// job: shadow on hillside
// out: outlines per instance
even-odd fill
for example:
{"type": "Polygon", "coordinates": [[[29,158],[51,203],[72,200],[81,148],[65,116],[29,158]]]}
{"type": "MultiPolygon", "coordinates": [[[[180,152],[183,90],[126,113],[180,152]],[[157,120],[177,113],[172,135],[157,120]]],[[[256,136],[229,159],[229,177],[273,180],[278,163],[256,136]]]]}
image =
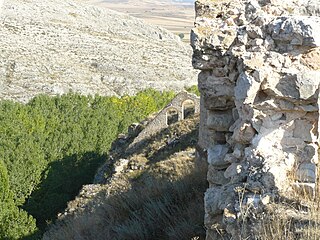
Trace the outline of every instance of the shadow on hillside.
{"type": "Polygon", "coordinates": [[[206,176],[206,167],[195,166],[189,173],[177,180],[172,180],[165,178],[160,178],[153,172],[147,171],[134,180],[131,188],[127,191],[115,194],[106,198],[106,192],[101,192],[95,196],[90,205],[94,202],[95,207],[89,206],[87,211],[74,217],[70,216],[54,225],[44,236],[44,240],[76,239],[81,240],[89,240],[93,239],[100,240],[110,239],[133,240],[164,240],[168,239],[172,240],[179,239],[205,239],[205,232],[203,220],[204,212],[203,200],[205,191],[207,187],[206,176]]]}
{"type": "MultiPolygon", "coordinates": [[[[45,172],[44,170],[42,182],[26,202],[26,204],[22,207],[37,220],[37,225],[40,231],[44,231],[48,223],[50,223],[55,220],[58,213],[63,211],[66,208],[68,201],[73,200],[83,185],[86,184],[91,183],[97,169],[102,163],[106,161],[106,155],[102,155],[94,152],[88,152],[81,154],[74,154],[70,156],[67,156],[60,160],[50,163],[45,172]]],[[[38,233],[33,236],[30,236],[24,239],[37,239],[38,233]]]]}
{"type": "MultiPolygon", "coordinates": [[[[200,236],[204,235],[203,220],[203,194],[207,188],[206,177],[206,170],[199,174],[197,169],[197,176],[194,172],[178,181],[169,181],[165,179],[160,179],[148,173],[134,179],[133,189],[110,198],[105,202],[105,192],[98,193],[90,202],[90,208],[92,204],[100,206],[91,210],[97,212],[82,218],[73,219],[76,225],[75,230],[80,231],[73,236],[67,236],[60,232],[61,237],[55,235],[45,239],[186,239],[182,236],[195,234],[200,236]],[[140,233],[129,232],[136,230],[147,231],[139,228],[157,227],[156,222],[159,214],[164,214],[163,226],[165,229],[154,229],[154,233],[148,232],[148,237],[143,238],[135,237],[137,233],[141,237],[140,233]],[[156,209],[148,209],[154,205],[158,207],[160,212],[151,213],[157,218],[153,219],[146,211],[156,211],[156,209]],[[113,219],[110,226],[106,222],[106,214],[113,219]],[[140,213],[148,219],[136,219],[140,213]],[[112,236],[112,238],[103,237],[101,233],[105,236],[112,236]],[[139,221],[147,221],[144,223],[138,224],[139,221]],[[160,238],[165,235],[172,237],[160,238]],[[181,238],[176,238],[172,235],[177,235],[181,238]],[[173,220],[167,219],[169,215],[173,220]],[[106,223],[110,228],[105,228],[106,223]],[[154,234],[160,234],[157,238],[154,234]],[[80,233],[81,237],[76,234],[80,233]]],[[[40,233],[24,238],[28,240],[37,239],[49,224],[55,233],[56,226],[61,226],[61,221],[52,225],[55,221],[58,213],[63,212],[68,202],[74,199],[78,194],[83,185],[92,183],[93,178],[100,165],[106,162],[107,156],[91,152],[81,154],[75,154],[49,164],[39,188],[33,192],[24,207],[30,214],[36,218],[40,233]]],[[[135,148],[127,149],[134,139],[129,137],[125,140],[119,138],[114,141],[111,153],[115,159],[130,158],[132,154],[144,154],[149,160],[151,164],[164,160],[176,153],[196,145],[198,134],[198,127],[196,123],[189,129],[181,131],[179,123],[169,127],[142,141],[135,148]]],[[[74,226],[70,226],[66,232],[72,231],[74,226]]]]}

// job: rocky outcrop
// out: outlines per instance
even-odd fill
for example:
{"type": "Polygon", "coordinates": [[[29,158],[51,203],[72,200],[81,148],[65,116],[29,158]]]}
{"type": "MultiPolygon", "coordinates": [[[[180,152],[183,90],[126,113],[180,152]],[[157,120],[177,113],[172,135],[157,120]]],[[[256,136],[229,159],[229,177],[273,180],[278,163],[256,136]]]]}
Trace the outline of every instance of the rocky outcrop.
{"type": "Polygon", "coordinates": [[[151,87],[160,90],[170,89],[175,90],[181,90],[186,86],[195,85],[197,72],[193,70],[190,59],[192,51],[190,47],[181,42],[179,38],[164,29],[150,25],[142,21],[127,15],[85,4],[81,1],[35,0],[27,1],[19,0],[6,1],[2,9],[0,25],[0,38],[1,42],[0,51],[0,99],[12,99],[25,102],[39,93],[54,95],[66,93],[70,91],[85,94],[116,95],[133,94],[140,90],[151,87]]]}
{"type": "MultiPolygon", "coordinates": [[[[317,171],[319,132],[318,128],[319,110],[318,106],[320,75],[320,5],[318,1],[294,0],[241,0],[237,1],[223,0],[215,1],[197,0],[196,5],[196,18],[195,27],[192,32],[193,62],[194,67],[201,70],[198,79],[203,103],[201,107],[207,124],[200,136],[205,137],[209,163],[208,180],[210,185],[205,195],[205,222],[207,229],[207,239],[220,239],[216,229],[221,229],[237,240],[242,233],[237,221],[244,217],[244,209],[252,207],[258,211],[270,201],[277,199],[296,199],[302,192],[314,197],[317,171]]],[[[254,239],[250,232],[245,236],[254,239]]]]}

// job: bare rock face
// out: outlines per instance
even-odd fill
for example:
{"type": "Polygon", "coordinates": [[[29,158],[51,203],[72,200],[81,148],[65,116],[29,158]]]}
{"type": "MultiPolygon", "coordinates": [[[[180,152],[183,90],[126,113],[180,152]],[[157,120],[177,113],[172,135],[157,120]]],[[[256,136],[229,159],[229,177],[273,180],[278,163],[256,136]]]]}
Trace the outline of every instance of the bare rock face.
{"type": "Polygon", "coordinates": [[[209,168],[208,179],[210,187],[205,195],[207,239],[218,239],[216,229],[222,228],[234,239],[238,239],[240,235],[235,223],[242,213],[240,206],[244,207],[248,203],[255,207],[267,203],[262,199],[293,198],[297,195],[296,189],[302,189],[307,185],[309,194],[314,195],[317,173],[319,132],[318,128],[319,112],[318,102],[319,96],[320,70],[319,64],[320,54],[320,1],[292,0],[241,0],[237,1],[223,0],[215,1],[197,0],[196,5],[196,18],[195,27],[192,32],[193,62],[194,68],[202,70],[198,77],[202,100],[202,122],[205,126],[200,133],[207,141],[200,140],[208,150],[208,158],[209,168]]]}
{"type": "Polygon", "coordinates": [[[141,20],[109,10],[87,5],[81,1],[35,0],[14,0],[5,2],[2,8],[0,26],[0,99],[12,99],[25,102],[39,93],[54,95],[66,93],[70,91],[86,94],[114,95],[133,94],[140,90],[147,88],[181,90],[186,86],[195,85],[197,71],[192,68],[190,58],[192,51],[190,47],[181,42],[179,38],[164,29],[147,24],[141,20]]]}

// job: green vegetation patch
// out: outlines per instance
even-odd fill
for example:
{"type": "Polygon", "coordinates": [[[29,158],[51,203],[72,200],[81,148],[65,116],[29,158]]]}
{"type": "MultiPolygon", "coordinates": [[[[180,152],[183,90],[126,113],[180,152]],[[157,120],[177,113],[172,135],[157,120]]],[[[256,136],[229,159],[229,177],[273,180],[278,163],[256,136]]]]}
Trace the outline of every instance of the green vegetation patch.
{"type": "Polygon", "coordinates": [[[200,92],[197,85],[194,85],[185,89],[187,92],[192,93],[198,96],[200,96],[200,92]]]}
{"type": "Polygon", "coordinates": [[[83,184],[90,183],[99,165],[105,161],[112,142],[120,132],[126,132],[129,125],[134,122],[139,122],[150,114],[163,108],[174,96],[174,92],[167,92],[161,93],[150,89],[139,93],[135,96],[125,96],[121,98],[114,97],[88,96],[83,96],[76,94],[70,94],[54,97],[42,95],[36,97],[26,105],[9,101],[0,101],[0,196],[1,200],[0,207],[0,239],[20,239],[26,237],[38,236],[36,232],[35,219],[40,230],[44,230],[47,224],[54,220],[57,214],[65,208],[67,203],[75,197],[83,184]]]}

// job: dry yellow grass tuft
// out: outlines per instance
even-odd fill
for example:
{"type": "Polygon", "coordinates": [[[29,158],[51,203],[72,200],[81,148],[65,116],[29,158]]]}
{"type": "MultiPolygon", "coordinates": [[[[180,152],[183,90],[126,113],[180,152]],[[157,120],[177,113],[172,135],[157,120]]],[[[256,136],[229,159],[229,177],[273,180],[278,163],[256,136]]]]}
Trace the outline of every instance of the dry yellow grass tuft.
{"type": "Polygon", "coordinates": [[[258,213],[251,209],[245,209],[246,213],[240,223],[242,236],[239,236],[239,240],[316,240],[320,239],[320,208],[319,185],[315,195],[311,194],[307,191],[303,192],[297,192],[295,196],[290,196],[290,199],[295,199],[295,201],[287,199],[278,199],[276,202],[266,205],[262,212],[258,213]],[[254,220],[250,222],[250,218],[254,218],[254,220]]]}

